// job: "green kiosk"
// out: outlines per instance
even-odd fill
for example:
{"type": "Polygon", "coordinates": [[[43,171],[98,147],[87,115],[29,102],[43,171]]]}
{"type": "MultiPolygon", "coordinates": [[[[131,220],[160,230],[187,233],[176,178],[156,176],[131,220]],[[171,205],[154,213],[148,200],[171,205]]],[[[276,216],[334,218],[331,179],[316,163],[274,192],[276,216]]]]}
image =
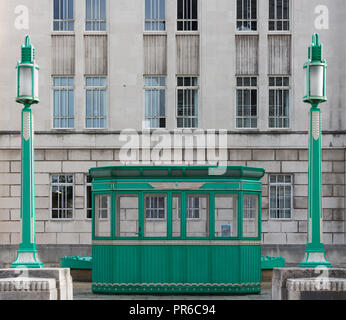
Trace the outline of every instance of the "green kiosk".
{"type": "Polygon", "coordinates": [[[89,171],[92,181],[92,200],[93,216],[92,239],[92,289],[93,293],[116,294],[149,294],[153,293],[186,294],[204,293],[223,294],[236,294],[259,293],[261,289],[261,179],[265,173],[264,169],[247,167],[179,166],[118,166],[93,168],[89,171]]]}

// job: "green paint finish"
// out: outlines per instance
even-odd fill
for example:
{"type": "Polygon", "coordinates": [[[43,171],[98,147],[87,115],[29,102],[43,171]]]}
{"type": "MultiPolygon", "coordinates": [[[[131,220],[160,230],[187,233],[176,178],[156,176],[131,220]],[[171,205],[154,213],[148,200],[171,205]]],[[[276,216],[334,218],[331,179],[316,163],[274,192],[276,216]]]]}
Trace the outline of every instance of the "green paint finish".
{"type": "Polygon", "coordinates": [[[285,258],[281,257],[262,256],[261,259],[261,269],[263,270],[267,269],[280,268],[284,268],[285,266],[285,258]]]}
{"type": "MultiPolygon", "coordinates": [[[[321,113],[319,105],[327,100],[326,95],[326,76],[325,72],[326,68],[326,62],[322,58],[322,46],[319,42],[318,34],[313,34],[313,42],[309,48],[309,54],[308,61],[304,66],[307,71],[307,89],[308,91],[303,99],[304,102],[311,104],[310,113],[309,148],[308,188],[308,200],[307,223],[307,245],[305,253],[305,259],[298,265],[305,268],[320,266],[331,267],[331,264],[327,261],[322,240],[323,225],[322,202],[322,184],[321,133],[321,113]],[[318,68],[322,68],[323,76],[320,91],[321,96],[312,96],[311,91],[311,78],[310,67],[318,68]]],[[[317,83],[316,79],[313,80],[317,83]]]]}
{"type": "Polygon", "coordinates": [[[93,257],[92,290],[96,293],[144,293],[148,292],[157,293],[214,293],[260,293],[261,271],[261,246],[192,246],[165,246],[159,245],[137,246],[98,246],[93,246],[93,257]]]}
{"type": "MultiPolygon", "coordinates": [[[[211,167],[108,167],[91,169],[90,173],[93,178],[93,185],[113,185],[103,194],[111,194],[112,198],[111,210],[112,218],[111,236],[102,238],[95,237],[93,220],[93,258],[92,264],[93,272],[93,291],[100,293],[190,293],[251,293],[260,292],[261,251],[260,242],[260,222],[258,226],[258,236],[243,244],[243,194],[254,194],[259,197],[258,216],[261,222],[261,184],[260,179],[264,173],[263,169],[240,167],[227,167],[224,176],[209,176],[211,167]],[[236,222],[238,229],[237,237],[215,238],[215,195],[236,195],[238,200],[236,222]],[[144,222],[145,212],[144,195],[166,195],[166,210],[167,224],[166,237],[144,237],[144,222]],[[138,237],[131,236],[127,237],[117,237],[115,233],[117,200],[119,195],[132,195],[138,195],[138,237]],[[208,231],[204,237],[187,237],[187,198],[190,194],[207,198],[208,213],[207,218],[208,231]],[[180,195],[180,236],[173,237],[173,195],[180,195]],[[145,189],[151,182],[155,189],[145,189]],[[205,172],[206,176],[196,176],[205,172]],[[173,175],[180,173],[178,178],[173,175]]],[[[93,189],[93,194],[102,194],[101,190],[93,189]]],[[[93,203],[93,219],[95,216],[93,203]]]]}
{"type": "Polygon", "coordinates": [[[79,256],[75,256],[69,257],[65,256],[65,257],[60,258],[60,267],[62,268],[79,269],[83,269],[88,270],[92,269],[92,258],[91,256],[85,257],[79,256]]]}

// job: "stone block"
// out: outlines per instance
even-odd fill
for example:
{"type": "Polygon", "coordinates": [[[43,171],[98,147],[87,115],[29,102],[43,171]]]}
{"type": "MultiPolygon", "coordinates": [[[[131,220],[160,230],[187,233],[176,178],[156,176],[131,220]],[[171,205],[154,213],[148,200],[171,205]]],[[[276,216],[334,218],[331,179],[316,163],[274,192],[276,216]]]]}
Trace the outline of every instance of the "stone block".
{"type": "Polygon", "coordinates": [[[37,232],[36,235],[36,240],[37,244],[44,245],[53,244],[57,244],[57,233],[50,233],[46,232],[42,233],[37,232]]]}
{"type": "Polygon", "coordinates": [[[287,300],[346,300],[346,279],[334,278],[321,277],[317,278],[311,278],[289,279],[287,281],[287,300]]]}
{"type": "Polygon", "coordinates": [[[306,173],[295,173],[294,176],[294,181],[295,185],[307,185],[308,183],[308,174],[306,173]]]}
{"type": "Polygon", "coordinates": [[[20,173],[3,173],[1,174],[0,185],[20,185],[21,177],[20,173]]]}
{"type": "Polygon", "coordinates": [[[10,233],[6,233],[2,232],[0,234],[0,243],[3,245],[9,245],[10,243],[10,233]]]}
{"type": "Polygon", "coordinates": [[[334,161],[333,164],[333,172],[336,173],[345,173],[345,162],[343,161],[334,161]]]}
{"type": "Polygon", "coordinates": [[[268,234],[264,234],[264,244],[286,244],[287,241],[286,234],[280,233],[266,233],[268,234]]]}
{"type": "Polygon", "coordinates": [[[327,209],[323,208],[323,220],[326,221],[332,220],[333,216],[332,213],[332,209],[327,209]]]}
{"type": "Polygon", "coordinates": [[[295,185],[293,189],[294,191],[294,196],[301,197],[307,197],[308,193],[308,186],[306,185],[296,185],[296,187],[295,185]]]}
{"type": "Polygon", "coordinates": [[[333,185],[322,185],[322,196],[325,197],[332,197],[333,195],[333,185]]]}
{"type": "Polygon", "coordinates": [[[49,197],[50,195],[50,186],[44,185],[35,185],[35,196],[38,197],[49,197]]]}
{"type": "Polygon", "coordinates": [[[282,161],[282,172],[287,173],[304,173],[308,172],[308,162],[304,161],[282,161]]]}
{"type": "Polygon", "coordinates": [[[337,245],[341,245],[345,244],[346,240],[345,234],[333,234],[333,244],[337,245]]]}
{"type": "Polygon", "coordinates": [[[252,154],[251,150],[241,150],[237,149],[239,150],[229,150],[229,161],[244,161],[251,160],[252,158],[252,154]]]}
{"type": "Polygon", "coordinates": [[[45,153],[45,160],[50,161],[60,161],[67,160],[67,150],[62,149],[58,150],[51,150],[47,149],[45,153]]]}
{"type": "Polygon", "coordinates": [[[20,161],[21,157],[20,149],[16,149],[18,150],[1,150],[0,155],[0,161],[6,160],[5,161],[15,160],[20,161]]]}
{"type": "Polygon", "coordinates": [[[293,268],[273,268],[272,287],[272,300],[288,300],[287,280],[291,279],[310,278],[315,278],[323,276],[330,278],[337,278],[346,279],[346,269],[338,268],[325,268],[321,269],[315,268],[302,268],[297,267],[293,268]]]}
{"type": "Polygon", "coordinates": [[[326,233],[324,232],[322,236],[322,239],[321,239],[324,244],[326,245],[333,244],[333,234],[331,233],[326,233]]]}
{"type": "Polygon", "coordinates": [[[253,150],[253,154],[252,156],[254,161],[271,160],[275,160],[275,150],[253,150]]]}
{"type": "Polygon", "coordinates": [[[306,221],[307,219],[307,210],[305,209],[295,209],[293,212],[293,219],[297,221],[306,221]]]}
{"type": "Polygon", "coordinates": [[[6,173],[10,172],[10,162],[0,161],[0,173],[6,173]]]}
{"type": "Polygon", "coordinates": [[[298,221],[298,231],[299,233],[303,232],[307,232],[307,222],[306,220],[304,221],[298,221]]]}
{"type": "Polygon", "coordinates": [[[344,222],[342,221],[324,221],[323,224],[323,230],[324,232],[339,233],[343,233],[344,231],[344,222]]]}
{"type": "Polygon", "coordinates": [[[298,156],[299,160],[303,161],[307,161],[308,159],[308,150],[299,150],[298,152],[298,156]]]}
{"type": "Polygon", "coordinates": [[[278,161],[248,161],[247,164],[248,166],[253,167],[258,167],[263,168],[265,169],[267,173],[280,173],[281,171],[280,162],[278,161]]]}
{"type": "Polygon", "coordinates": [[[298,222],[296,221],[282,221],[281,224],[281,232],[289,232],[294,233],[298,232],[298,222]]]}
{"type": "Polygon", "coordinates": [[[337,209],[344,208],[345,204],[344,198],[342,197],[324,197],[323,196],[322,201],[323,208],[332,209],[337,209]]]}
{"type": "Polygon", "coordinates": [[[332,209],[333,215],[333,220],[336,221],[344,221],[345,219],[345,210],[343,209],[332,209]]]}
{"type": "MultiPolygon", "coordinates": [[[[85,245],[91,245],[92,243],[92,237],[91,232],[89,233],[80,233],[80,244],[85,245]]],[[[91,229],[91,226],[90,227],[91,229]]]]}
{"type": "Polygon", "coordinates": [[[294,208],[301,209],[307,209],[307,197],[294,197],[294,208]]]}
{"type": "Polygon", "coordinates": [[[10,186],[6,185],[5,186],[1,185],[0,188],[0,198],[3,197],[9,197],[10,195],[10,186]]]}
{"type": "MultiPolygon", "coordinates": [[[[306,244],[307,240],[307,233],[287,233],[287,244],[291,245],[296,244],[306,244]]],[[[306,232],[306,229],[305,230],[306,232]]]]}
{"type": "Polygon", "coordinates": [[[0,279],[0,300],[57,300],[57,295],[56,280],[54,279],[35,278],[23,277],[19,277],[15,278],[8,278],[0,279]]]}
{"type": "Polygon", "coordinates": [[[114,160],[114,151],[112,150],[91,150],[91,160],[95,160],[97,161],[101,160],[103,161],[114,160]]]}
{"type": "Polygon", "coordinates": [[[295,150],[291,149],[293,150],[276,150],[276,160],[287,161],[297,161],[298,159],[298,150],[295,150]]]}
{"type": "Polygon", "coordinates": [[[332,187],[333,192],[332,196],[337,197],[344,197],[345,195],[345,186],[343,185],[335,185],[333,186],[332,187]]]}
{"type": "Polygon", "coordinates": [[[35,161],[38,160],[36,161],[41,161],[45,160],[45,150],[39,150],[35,149],[34,154],[35,161]]]}
{"type": "Polygon", "coordinates": [[[341,161],[345,160],[345,157],[344,150],[322,150],[322,161],[341,161]]]}
{"type": "Polygon", "coordinates": [[[10,164],[10,172],[13,173],[20,173],[21,171],[21,162],[19,161],[11,161],[10,164]]]}
{"type": "Polygon", "coordinates": [[[340,185],[344,184],[345,180],[345,175],[340,173],[322,173],[322,184],[330,184],[334,185],[338,184],[340,185]]]}
{"type": "Polygon", "coordinates": [[[268,221],[263,221],[262,224],[262,232],[267,233],[279,233],[281,232],[281,228],[280,221],[270,220],[268,221]]]}
{"type": "Polygon", "coordinates": [[[94,161],[63,161],[62,164],[62,171],[66,173],[88,173],[89,169],[93,167],[96,167],[96,162],[94,161]]]}
{"type": "Polygon", "coordinates": [[[91,154],[90,150],[69,150],[68,153],[68,160],[76,161],[89,160],[90,160],[91,156],[91,154]]]}
{"type": "Polygon", "coordinates": [[[10,236],[11,245],[17,245],[22,241],[21,237],[21,233],[19,232],[12,232],[11,231],[10,236]]]}
{"type": "Polygon", "coordinates": [[[62,171],[61,161],[35,161],[35,172],[40,173],[61,173],[62,171]]]}
{"type": "Polygon", "coordinates": [[[70,269],[66,268],[29,268],[27,269],[0,269],[0,279],[22,277],[50,279],[55,279],[56,283],[57,293],[57,300],[73,300],[73,291],[72,278],[70,274],[70,269]]]}
{"type": "Polygon", "coordinates": [[[10,220],[13,221],[19,221],[21,220],[20,213],[20,209],[14,209],[10,210],[10,220]]]}
{"type": "Polygon", "coordinates": [[[322,172],[325,173],[329,173],[333,172],[333,163],[330,161],[323,161],[321,165],[322,172]]]}

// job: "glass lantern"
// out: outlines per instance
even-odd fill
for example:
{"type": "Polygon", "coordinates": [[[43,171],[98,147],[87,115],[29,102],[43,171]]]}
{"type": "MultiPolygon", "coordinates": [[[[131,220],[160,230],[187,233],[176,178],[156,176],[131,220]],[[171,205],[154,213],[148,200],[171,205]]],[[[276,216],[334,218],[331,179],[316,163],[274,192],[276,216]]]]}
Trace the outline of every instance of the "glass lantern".
{"type": "Polygon", "coordinates": [[[304,68],[306,72],[305,93],[303,100],[304,102],[312,104],[318,104],[327,101],[326,92],[326,72],[327,66],[326,61],[322,59],[322,46],[319,42],[317,33],[313,37],[313,42],[309,49],[309,60],[305,63],[304,68]]]}
{"type": "Polygon", "coordinates": [[[26,36],[25,43],[22,47],[22,53],[21,60],[17,64],[17,96],[16,100],[18,103],[31,105],[32,104],[37,104],[39,101],[39,68],[35,61],[35,48],[31,45],[29,36],[26,36]]]}

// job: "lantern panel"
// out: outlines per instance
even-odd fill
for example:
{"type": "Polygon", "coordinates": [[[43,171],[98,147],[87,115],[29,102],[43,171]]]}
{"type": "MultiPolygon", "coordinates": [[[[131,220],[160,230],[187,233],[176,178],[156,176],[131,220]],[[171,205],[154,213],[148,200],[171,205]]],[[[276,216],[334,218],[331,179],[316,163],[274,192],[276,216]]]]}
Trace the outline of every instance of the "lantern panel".
{"type": "Polygon", "coordinates": [[[35,73],[34,82],[34,92],[35,98],[38,98],[39,96],[39,69],[37,68],[35,68],[35,71],[34,75],[35,73]]]}
{"type": "Polygon", "coordinates": [[[18,93],[19,97],[25,96],[30,97],[32,97],[33,93],[32,89],[33,83],[33,78],[32,71],[33,71],[32,67],[28,66],[19,66],[19,71],[18,78],[19,76],[18,83],[19,81],[18,88],[18,93]]]}
{"type": "Polygon", "coordinates": [[[324,97],[324,66],[322,65],[310,65],[310,96],[315,97],[324,97]]]}

